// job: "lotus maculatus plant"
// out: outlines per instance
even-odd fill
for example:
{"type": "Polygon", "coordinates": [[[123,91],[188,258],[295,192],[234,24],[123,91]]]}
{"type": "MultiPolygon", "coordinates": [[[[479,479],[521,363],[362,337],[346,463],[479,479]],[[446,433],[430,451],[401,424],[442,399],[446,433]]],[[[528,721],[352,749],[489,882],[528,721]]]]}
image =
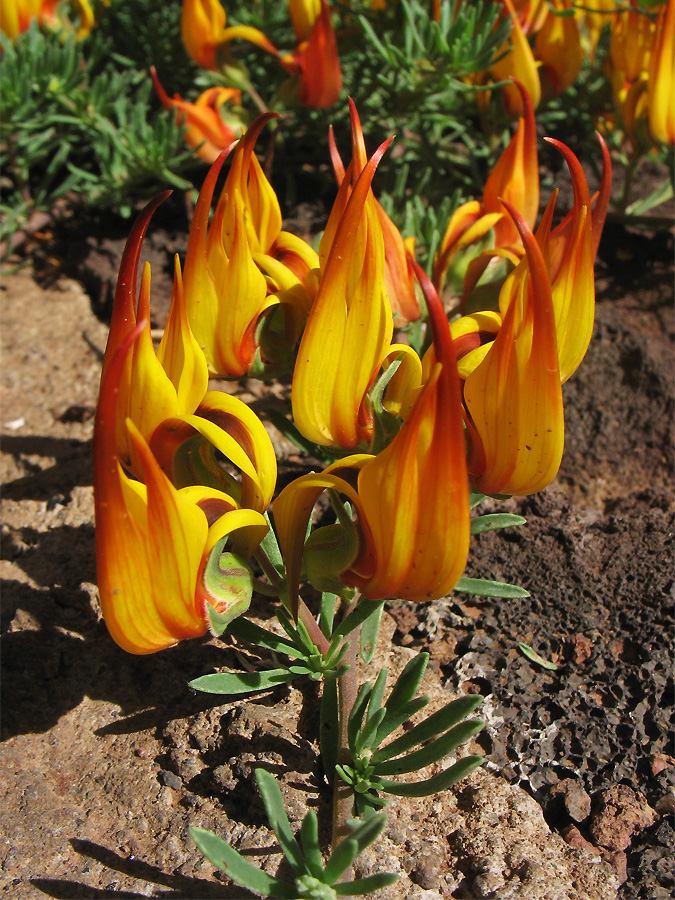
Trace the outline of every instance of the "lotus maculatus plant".
{"type": "Polygon", "coordinates": [[[384,603],[429,603],[457,590],[512,597],[517,586],[464,578],[471,533],[525,522],[515,515],[470,516],[484,495],[529,494],[548,485],[559,469],[564,440],[563,384],[580,365],[590,340],[594,315],[593,264],[609,199],[611,175],[605,144],[601,188],[592,196],[579,161],[564,143],[550,140],[569,168],[575,200],[569,213],[554,227],[555,192],[539,219],[534,112],[526,89],[515,84],[524,109],[513,140],[489,177],[481,202],[469,202],[454,216],[437,260],[434,284],[375,199],[372,182],[393,138],[386,138],[369,157],[356,108],[351,104],[351,159],[344,165],[331,136],[330,151],[339,189],[317,252],[283,230],[279,203],[255,154],[256,140],[274,115],[266,112],[212,165],[196,204],[183,268],[177,258],[170,315],[156,349],[150,327],[150,269],[146,263],[137,289],[143,238],[162,194],[141,213],[124,251],[114,303],[95,424],[94,477],[99,592],[104,617],[113,638],[130,653],[151,653],[207,632],[259,649],[260,665],[252,670],[203,674],[190,685],[214,695],[244,695],[301,679],[321,683],[321,767],[333,795],[333,848],[324,863],[316,814],[308,813],[295,840],[275,778],[260,768],[256,776],[266,809],[293,874],[289,881],[266,874],[211,832],[193,829],[194,841],[232,880],[264,896],[317,898],[360,895],[392,883],[389,872],[354,880],[353,861],[385,828],[383,809],[394,796],[428,796],[445,789],[480,765],[484,758],[463,748],[484,724],[470,716],[483,699],[476,694],[452,700],[428,717],[419,715],[429,699],[417,695],[429,655],[413,657],[387,693],[387,669],[360,684],[361,671],[373,663],[384,603]],[[234,393],[215,390],[209,378],[269,377],[281,360],[290,379],[290,416],[272,416],[272,423],[312,457],[312,463],[278,491],[276,454],[262,419],[234,393]],[[496,242],[467,273],[468,296],[463,312],[446,313],[438,291],[449,265],[491,230],[496,242]],[[421,299],[427,309],[425,353],[394,339],[395,330],[420,316],[421,299]],[[480,275],[496,259],[502,267],[489,292],[478,292],[480,275]],[[265,617],[256,621],[248,610],[255,597],[265,598],[265,617]],[[230,166],[212,215],[210,209],[220,171],[230,166]]]}

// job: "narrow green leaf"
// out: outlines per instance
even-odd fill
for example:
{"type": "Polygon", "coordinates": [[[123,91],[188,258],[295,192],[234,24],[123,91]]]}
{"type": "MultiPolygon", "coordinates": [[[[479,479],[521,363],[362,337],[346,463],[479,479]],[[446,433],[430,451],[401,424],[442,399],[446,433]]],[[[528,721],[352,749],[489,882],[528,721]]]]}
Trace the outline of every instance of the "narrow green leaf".
{"type": "Polygon", "coordinates": [[[201,676],[188,683],[190,687],[203,692],[224,695],[234,695],[266,690],[291,680],[296,676],[287,669],[278,668],[259,672],[243,673],[217,673],[201,676]]]}
{"type": "Polygon", "coordinates": [[[292,831],[284,805],[282,793],[274,776],[263,768],[257,768],[255,772],[257,784],[262,797],[270,824],[278,840],[284,854],[297,876],[309,874],[299,845],[292,831]]]}
{"type": "Polygon", "coordinates": [[[333,886],[338,879],[353,863],[359,853],[359,843],[351,836],[342,840],[335,848],[331,854],[326,864],[323,875],[324,882],[333,886]]]}
{"type": "Polygon", "coordinates": [[[385,666],[379,672],[372,691],[370,695],[366,720],[368,722],[374,714],[382,708],[382,703],[386,686],[388,671],[385,666]]]}
{"type": "Polygon", "coordinates": [[[369,664],[372,660],[374,656],[379,635],[384,603],[382,601],[370,616],[366,618],[361,627],[360,640],[360,652],[364,663],[369,664]]]}
{"type": "Polygon", "coordinates": [[[386,713],[386,709],[381,708],[368,717],[363,728],[357,736],[354,747],[358,756],[364,751],[363,750],[371,748],[376,737],[377,730],[386,713]]]}
{"type": "Polygon", "coordinates": [[[412,700],[404,705],[399,707],[395,714],[391,714],[389,706],[386,707],[387,713],[379,727],[377,733],[377,737],[373,745],[377,747],[381,744],[383,740],[419,711],[428,705],[430,698],[425,695],[412,700]]]}
{"type": "Polygon", "coordinates": [[[361,687],[348,718],[348,743],[351,750],[355,752],[356,741],[361,729],[365,713],[372,691],[372,686],[370,682],[365,682],[361,687]]]}
{"type": "Polygon", "coordinates": [[[379,786],[384,792],[397,796],[420,797],[443,791],[465,777],[484,762],[485,758],[481,756],[469,756],[463,758],[452,766],[430,779],[414,783],[399,783],[383,778],[379,786]]]}
{"type": "Polygon", "coordinates": [[[400,706],[408,702],[414,698],[426,670],[430,653],[422,652],[412,659],[403,669],[393,687],[386,703],[388,710],[394,711],[400,706]]]}
{"type": "Polygon", "coordinates": [[[196,845],[212,864],[223,871],[236,883],[265,897],[286,898],[293,900],[297,895],[297,891],[294,886],[273,878],[245,859],[222,839],[208,830],[192,827],[189,831],[190,836],[196,845]]]}
{"type": "Polygon", "coordinates": [[[266,511],[265,518],[269,526],[269,530],[261,542],[261,548],[276,570],[280,575],[284,575],[285,569],[282,555],[280,550],[275,531],[274,530],[268,513],[266,511]]]}
{"type": "Polygon", "coordinates": [[[485,722],[475,719],[462,722],[422,748],[405,756],[383,762],[376,765],[375,773],[378,777],[403,774],[419,770],[442,759],[479,732],[484,726],[485,722]]]}
{"type": "Polygon", "coordinates": [[[332,887],[338,896],[359,896],[394,884],[398,879],[398,875],[391,873],[376,873],[376,874],[359,879],[346,883],[337,884],[332,887]]]}
{"type": "Polygon", "coordinates": [[[322,593],[319,623],[321,629],[324,636],[330,640],[332,632],[332,628],[338,599],[336,594],[329,592],[322,593]]]}
{"type": "Polygon", "coordinates": [[[528,645],[522,642],[517,644],[520,650],[527,659],[547,670],[555,671],[559,668],[558,664],[548,661],[542,657],[528,645]]]}
{"type": "Polygon", "coordinates": [[[319,843],[318,828],[318,821],[317,816],[314,810],[309,810],[303,820],[300,830],[300,839],[307,867],[311,875],[318,879],[323,879],[323,862],[319,843]]]}
{"type": "Polygon", "coordinates": [[[503,513],[495,513],[477,517],[471,520],[471,535],[481,534],[508,527],[519,526],[525,524],[527,520],[521,516],[513,514],[503,513]]]}
{"type": "Polygon", "coordinates": [[[354,820],[349,821],[350,827],[355,827],[350,836],[350,838],[357,841],[359,854],[363,851],[366,847],[373,843],[385,828],[387,821],[386,814],[373,814],[366,817],[364,821],[355,820],[359,823],[354,826],[354,820]]]}
{"type": "Polygon", "coordinates": [[[342,637],[350,633],[365,621],[369,616],[380,614],[385,601],[372,601],[362,598],[355,609],[348,615],[344,619],[333,633],[333,640],[337,637],[342,637]]]}
{"type": "Polygon", "coordinates": [[[295,658],[303,658],[303,654],[287,639],[265,629],[245,618],[239,617],[231,623],[228,633],[238,639],[246,641],[256,646],[282,653],[295,658]]]}
{"type": "Polygon", "coordinates": [[[469,501],[470,509],[473,509],[481,503],[486,499],[486,495],[479,492],[475,492],[471,491],[469,497],[469,501]]]}
{"type": "Polygon", "coordinates": [[[413,747],[447,731],[471,714],[482,702],[483,696],[476,694],[471,694],[452,701],[440,710],[433,714],[391,743],[375,752],[370,760],[374,766],[386,760],[407,752],[413,747]]]}
{"type": "Polygon", "coordinates": [[[529,592],[520,586],[511,584],[481,579],[465,577],[461,577],[456,585],[454,590],[474,595],[496,598],[512,599],[517,598],[525,598],[530,596],[529,592]]]}

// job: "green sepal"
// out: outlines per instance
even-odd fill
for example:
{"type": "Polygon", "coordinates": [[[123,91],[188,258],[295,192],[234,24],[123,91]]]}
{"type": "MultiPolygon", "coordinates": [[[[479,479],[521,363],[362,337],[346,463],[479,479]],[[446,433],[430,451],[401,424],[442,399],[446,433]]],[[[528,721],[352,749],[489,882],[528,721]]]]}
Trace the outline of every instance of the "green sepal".
{"type": "Polygon", "coordinates": [[[270,876],[244,858],[223,840],[208,830],[192,827],[189,831],[190,836],[196,845],[212,864],[226,873],[232,881],[265,897],[280,898],[280,900],[295,900],[297,892],[295,887],[270,876]]]}
{"type": "Polygon", "coordinates": [[[376,766],[380,763],[399,755],[422,743],[448,731],[472,713],[484,699],[481,695],[471,694],[452,701],[385,747],[378,750],[371,756],[371,764],[376,766]]]}
{"type": "Polygon", "coordinates": [[[464,757],[446,770],[431,778],[420,782],[410,783],[403,783],[381,779],[378,789],[390,794],[397,796],[417,797],[426,796],[443,791],[464,778],[485,761],[484,757],[475,755],[464,757]]]}
{"type": "Polygon", "coordinates": [[[298,877],[309,873],[301,849],[292,831],[279,785],[273,775],[262,768],[257,768],[255,772],[256,780],[267,814],[269,822],[278,840],[284,855],[298,877]]]}
{"type": "Polygon", "coordinates": [[[483,579],[464,577],[464,576],[459,579],[453,590],[474,595],[495,598],[509,599],[526,598],[530,596],[529,592],[520,586],[516,585],[483,579]]]}
{"type": "Polygon", "coordinates": [[[235,673],[215,673],[201,676],[189,682],[189,686],[196,690],[208,693],[224,695],[235,695],[267,690],[289,681],[297,676],[285,668],[279,668],[257,672],[235,673]]]}
{"type": "Polygon", "coordinates": [[[405,756],[374,764],[377,777],[403,774],[419,770],[445,757],[451,753],[459,746],[467,741],[480,731],[486,724],[482,721],[474,719],[462,722],[422,748],[405,756]]]}
{"type": "Polygon", "coordinates": [[[236,554],[222,549],[228,539],[227,536],[217,543],[209,555],[202,577],[203,585],[210,598],[205,604],[205,608],[209,628],[215,636],[221,635],[232,621],[243,614],[249,608],[253,592],[253,573],[245,560],[236,554]]]}
{"type": "Polygon", "coordinates": [[[471,535],[481,534],[508,527],[520,526],[526,524],[527,520],[521,516],[507,513],[495,513],[477,517],[471,520],[471,535]]]}

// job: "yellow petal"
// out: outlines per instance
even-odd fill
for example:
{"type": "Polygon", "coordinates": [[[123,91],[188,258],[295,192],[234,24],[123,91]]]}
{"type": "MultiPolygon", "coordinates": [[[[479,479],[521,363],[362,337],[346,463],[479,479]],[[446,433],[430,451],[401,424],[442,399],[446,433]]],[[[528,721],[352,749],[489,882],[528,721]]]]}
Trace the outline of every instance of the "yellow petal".
{"type": "Polygon", "coordinates": [[[157,357],[175,388],[177,396],[177,413],[193,413],[202,400],[208,388],[208,367],[203,353],[192,333],[188,320],[179,259],[176,255],[173,293],[171,306],[165,330],[157,351],[157,357]]]}

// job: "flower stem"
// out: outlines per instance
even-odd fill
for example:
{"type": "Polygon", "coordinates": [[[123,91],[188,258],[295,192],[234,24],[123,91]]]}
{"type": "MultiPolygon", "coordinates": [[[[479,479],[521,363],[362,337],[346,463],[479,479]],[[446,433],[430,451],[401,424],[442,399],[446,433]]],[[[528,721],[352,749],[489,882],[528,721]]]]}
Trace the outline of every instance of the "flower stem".
{"type": "MultiPolygon", "coordinates": [[[[337,763],[343,765],[352,763],[348,740],[348,721],[357,696],[357,650],[359,627],[345,636],[344,641],[350,643],[344,661],[349,668],[338,678],[338,742],[337,763]]],[[[332,843],[333,847],[349,833],[347,822],[354,814],[354,797],[352,788],[344,782],[336,772],[334,776],[333,811],[333,824],[332,843]]],[[[357,606],[359,596],[358,592],[345,610],[345,617],[357,606]]],[[[351,866],[339,880],[344,881],[353,881],[353,871],[351,866]]]]}

